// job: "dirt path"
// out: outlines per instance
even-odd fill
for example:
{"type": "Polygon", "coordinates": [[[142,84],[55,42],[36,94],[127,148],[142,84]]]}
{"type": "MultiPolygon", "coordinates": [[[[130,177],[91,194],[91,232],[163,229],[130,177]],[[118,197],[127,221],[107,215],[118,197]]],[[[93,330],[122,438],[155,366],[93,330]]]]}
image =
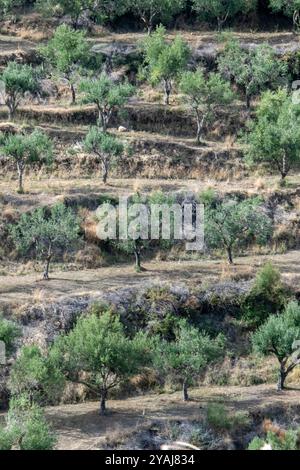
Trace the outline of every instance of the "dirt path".
{"type": "Polygon", "coordinates": [[[274,406],[279,405],[285,407],[299,404],[300,398],[300,391],[294,390],[277,393],[274,385],[245,387],[206,387],[193,390],[191,394],[191,402],[183,404],[180,393],[176,393],[161,395],[150,395],[119,401],[109,401],[110,415],[101,418],[98,413],[98,402],[92,402],[76,405],[59,406],[47,409],[47,414],[59,436],[58,449],[68,449],[72,450],[95,449],[103,448],[108,439],[110,443],[117,442],[131,435],[136,429],[149,425],[154,421],[192,421],[201,419],[204,415],[207,403],[221,400],[228,409],[237,410],[258,411],[270,405],[274,406]]]}
{"type": "Polygon", "coordinates": [[[0,305],[9,303],[17,305],[26,302],[32,302],[37,295],[40,302],[44,298],[49,301],[58,299],[67,296],[77,296],[85,294],[96,294],[101,290],[137,286],[144,282],[161,283],[186,284],[190,287],[196,287],[207,282],[229,279],[247,274],[253,276],[258,268],[268,260],[272,261],[280,270],[284,278],[290,285],[297,287],[300,283],[300,251],[291,251],[285,254],[273,256],[260,256],[237,258],[234,266],[230,267],[222,260],[208,260],[172,262],[153,261],[144,263],[146,270],[140,274],[135,273],[132,265],[118,265],[92,270],[86,270],[63,272],[53,272],[51,282],[39,281],[40,276],[38,273],[34,274],[9,276],[0,276],[0,305]]]}

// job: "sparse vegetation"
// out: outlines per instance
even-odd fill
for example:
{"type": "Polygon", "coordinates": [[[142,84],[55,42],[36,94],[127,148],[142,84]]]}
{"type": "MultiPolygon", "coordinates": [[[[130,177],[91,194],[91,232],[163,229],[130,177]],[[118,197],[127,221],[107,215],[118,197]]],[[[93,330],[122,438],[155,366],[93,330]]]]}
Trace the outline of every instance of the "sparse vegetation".
{"type": "Polygon", "coordinates": [[[0,450],[105,449],[180,450],[299,450],[299,391],[300,337],[299,276],[300,195],[299,190],[299,42],[294,33],[299,31],[299,1],[203,0],[7,0],[0,2],[0,87],[1,95],[0,126],[0,450]]]}

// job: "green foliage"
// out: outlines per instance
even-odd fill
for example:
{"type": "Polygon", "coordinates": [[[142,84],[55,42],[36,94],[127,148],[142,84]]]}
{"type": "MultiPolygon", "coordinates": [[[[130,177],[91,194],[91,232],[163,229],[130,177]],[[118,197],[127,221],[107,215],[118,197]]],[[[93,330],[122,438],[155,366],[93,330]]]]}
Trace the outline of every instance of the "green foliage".
{"type": "Polygon", "coordinates": [[[262,44],[249,51],[244,50],[236,39],[232,39],[227,42],[224,51],[219,58],[218,65],[219,72],[227,79],[234,82],[239,87],[246,97],[247,106],[250,107],[251,101],[254,97],[258,95],[267,89],[274,89],[287,84],[287,64],[276,58],[275,52],[273,48],[266,44],[262,44]]]}
{"type": "Polygon", "coordinates": [[[19,193],[24,193],[23,181],[23,177],[26,166],[40,165],[44,163],[48,165],[52,163],[52,158],[53,152],[52,143],[48,136],[39,130],[35,130],[30,134],[11,134],[3,138],[1,144],[1,149],[5,155],[15,160],[19,179],[19,193]]]}
{"type": "MultiPolygon", "coordinates": [[[[155,191],[146,198],[138,193],[132,196],[128,203],[128,213],[126,231],[126,237],[119,238],[117,241],[112,243],[117,249],[127,254],[135,255],[135,268],[138,273],[142,270],[141,263],[141,259],[142,253],[150,249],[151,246],[159,246],[164,249],[169,248],[175,242],[174,219],[174,213],[171,209],[175,199],[172,196],[166,195],[160,191],[155,191]],[[150,233],[153,228],[153,224],[151,227],[151,220],[158,220],[158,232],[156,240],[150,238],[150,233]],[[167,228],[167,234],[164,234],[165,227],[163,227],[162,218],[163,211],[168,211],[170,215],[167,228]]],[[[101,220],[103,225],[104,219],[101,220]]]]}
{"type": "Polygon", "coordinates": [[[263,356],[274,355],[278,360],[280,364],[280,369],[278,387],[279,391],[283,388],[287,376],[299,363],[299,353],[296,345],[296,341],[300,341],[300,305],[296,302],[290,302],[287,306],[283,313],[276,315],[270,316],[267,320],[252,336],[253,351],[263,356]]]}
{"type": "Polygon", "coordinates": [[[248,139],[249,148],[247,154],[250,164],[264,163],[276,169],[281,175],[283,182],[290,171],[290,170],[300,162],[300,106],[293,103],[292,98],[285,89],[280,89],[276,92],[267,91],[263,96],[256,112],[256,121],[251,124],[248,139]]]}
{"type": "Polygon", "coordinates": [[[132,340],[126,337],[119,318],[108,312],[99,317],[94,314],[79,319],[74,329],[66,336],[59,338],[54,345],[53,350],[60,363],[61,368],[69,380],[78,383],[82,383],[92,390],[97,396],[101,395],[101,412],[105,413],[105,404],[108,392],[127,378],[137,373],[143,366],[148,364],[151,356],[148,343],[145,337],[139,333],[132,340]],[[85,375],[83,380],[83,371],[85,375]]]}
{"type": "Polygon", "coordinates": [[[190,72],[190,71],[183,73],[180,83],[180,90],[184,95],[184,100],[196,115],[197,121],[197,142],[200,143],[204,123],[213,119],[215,115],[217,106],[229,104],[233,101],[234,96],[229,83],[223,80],[220,74],[212,73],[207,77],[205,75],[203,69],[199,69],[195,72],[190,72]]]}
{"type": "Polygon", "coordinates": [[[135,88],[127,82],[119,84],[114,82],[107,74],[101,73],[98,78],[85,80],[80,83],[80,90],[83,94],[83,103],[91,103],[96,105],[99,113],[99,125],[101,125],[104,132],[106,131],[112,116],[116,112],[120,112],[129,99],[135,92],[135,88]]]}
{"type": "Polygon", "coordinates": [[[154,360],[155,366],[160,373],[165,374],[169,374],[182,383],[184,394],[184,400],[188,399],[187,389],[192,383],[193,379],[200,375],[209,364],[219,359],[223,354],[225,342],[224,337],[220,335],[213,339],[206,334],[201,332],[196,328],[189,325],[186,321],[182,320],[176,333],[176,339],[172,342],[168,342],[164,340],[158,340],[155,349],[155,356],[154,360]]]}
{"type": "Polygon", "coordinates": [[[257,0],[192,0],[193,8],[202,18],[212,20],[217,20],[218,26],[218,30],[221,30],[222,27],[227,20],[232,18],[239,13],[247,14],[256,9],[257,4],[257,0]]]}
{"type": "Polygon", "coordinates": [[[1,429],[0,430],[0,450],[11,450],[13,447],[19,450],[52,450],[56,443],[56,438],[49,426],[40,407],[32,403],[26,395],[20,395],[22,396],[12,398],[10,402],[10,406],[6,421],[6,427],[1,429]]]}
{"type": "Polygon", "coordinates": [[[269,0],[269,4],[272,10],[276,12],[281,12],[285,15],[290,18],[292,18],[295,29],[299,29],[300,23],[300,1],[298,0],[269,0]]]}
{"type": "Polygon", "coordinates": [[[250,327],[258,327],[272,314],[280,312],[284,307],[289,295],[287,288],[283,284],[279,270],[270,263],[266,263],[258,272],[254,284],[244,300],[242,306],[243,318],[250,327]]]}
{"type": "Polygon", "coordinates": [[[53,37],[46,46],[43,46],[39,49],[41,54],[59,76],[63,76],[69,82],[72,95],[72,103],[74,104],[76,100],[76,94],[74,86],[76,79],[76,75],[81,71],[83,67],[89,63],[91,54],[90,50],[90,46],[86,38],[86,33],[81,31],[74,30],[67,25],[61,24],[55,31],[53,37]]]}
{"type": "Polygon", "coordinates": [[[217,430],[221,431],[246,428],[249,427],[250,421],[248,412],[240,411],[234,413],[230,413],[225,407],[222,403],[212,403],[207,406],[207,423],[212,427],[217,430]]]}
{"type": "Polygon", "coordinates": [[[284,431],[280,437],[275,432],[269,431],[267,434],[266,439],[258,438],[260,437],[255,437],[248,446],[248,450],[256,451],[261,449],[266,446],[270,446],[273,451],[277,451],[298,450],[298,433],[293,430],[289,430],[285,432],[284,431]]]}
{"type": "Polygon", "coordinates": [[[183,9],[185,5],[185,0],[149,0],[147,1],[143,0],[127,0],[129,7],[130,11],[136,14],[143,22],[149,33],[152,31],[153,25],[159,21],[165,24],[169,22],[175,14],[179,13],[183,9]]]}
{"type": "Polygon", "coordinates": [[[3,83],[5,88],[4,93],[4,100],[9,112],[9,118],[13,119],[21,100],[27,92],[34,94],[38,92],[40,88],[39,79],[39,74],[37,68],[36,70],[30,65],[24,64],[20,64],[16,62],[9,62],[0,77],[0,78],[3,83]]]}
{"type": "Polygon", "coordinates": [[[159,26],[151,36],[144,40],[143,47],[148,80],[153,86],[163,81],[165,94],[165,104],[169,104],[169,100],[173,85],[173,82],[178,80],[181,74],[186,67],[190,56],[190,50],[188,45],[179,35],[171,42],[166,39],[166,31],[163,26],[159,26]]]}
{"type": "Polygon", "coordinates": [[[70,15],[71,17],[74,28],[77,28],[81,15],[86,12],[89,13],[90,17],[98,22],[104,22],[108,20],[112,21],[115,17],[120,16],[125,12],[128,6],[128,0],[37,0],[37,7],[40,11],[49,15],[58,15],[56,16],[70,15]]]}
{"type": "Polygon", "coordinates": [[[87,153],[91,153],[96,155],[100,159],[102,166],[102,177],[104,184],[107,182],[109,171],[113,165],[117,165],[118,161],[124,152],[124,146],[122,142],[117,138],[109,134],[102,131],[97,127],[91,127],[88,133],[85,138],[84,143],[84,148],[87,153]]]}
{"type": "Polygon", "coordinates": [[[8,320],[4,318],[1,312],[0,313],[0,341],[4,342],[5,344],[6,352],[7,354],[11,354],[13,352],[15,341],[17,338],[21,336],[21,330],[17,324],[12,321],[8,320]]]}
{"type": "Polygon", "coordinates": [[[44,208],[39,208],[29,214],[22,214],[18,224],[10,226],[11,234],[16,245],[20,252],[24,254],[29,253],[31,249],[35,248],[36,255],[46,261],[46,265],[44,275],[44,279],[49,279],[49,265],[56,250],[66,250],[70,244],[76,241],[79,236],[79,222],[72,209],[68,208],[63,204],[57,204],[50,209],[44,208]]]}
{"type": "Polygon", "coordinates": [[[64,381],[62,374],[56,366],[52,358],[42,354],[41,350],[36,346],[24,346],[17,358],[12,368],[9,380],[9,389],[14,396],[25,394],[35,401],[45,404],[54,403],[62,392],[64,381]]]}
{"type": "Polygon", "coordinates": [[[216,248],[223,247],[227,252],[229,264],[233,262],[233,250],[252,242],[263,244],[267,242],[272,232],[272,224],[270,219],[264,212],[261,206],[262,201],[258,198],[244,200],[241,202],[235,199],[218,202],[215,205],[206,207],[205,222],[205,232],[206,242],[210,248],[216,248]]]}

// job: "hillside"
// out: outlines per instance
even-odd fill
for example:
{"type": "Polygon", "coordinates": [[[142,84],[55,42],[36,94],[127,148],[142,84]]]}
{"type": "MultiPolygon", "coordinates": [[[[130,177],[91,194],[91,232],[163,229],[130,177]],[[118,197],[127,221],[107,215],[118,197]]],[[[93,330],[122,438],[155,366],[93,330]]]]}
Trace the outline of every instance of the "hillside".
{"type": "Polygon", "coordinates": [[[243,450],[266,445],[275,450],[299,450],[300,435],[299,392],[300,290],[300,115],[299,106],[300,46],[297,19],[288,9],[272,7],[272,1],[234,2],[222,20],[217,12],[205,9],[199,0],[171,2],[165,11],[165,0],[146,22],[150,2],[131,2],[91,2],[83,6],[81,0],[72,6],[61,1],[15,2],[0,4],[0,407],[1,413],[0,450],[22,449],[93,450],[158,450],[179,440],[203,450],[243,450]],[[106,238],[98,235],[105,216],[98,213],[102,206],[119,218],[106,238]],[[188,250],[185,242],[195,239],[199,222],[205,238],[200,250],[188,250]],[[158,236],[152,236],[153,208],[171,211],[167,219],[158,218],[158,236]],[[120,212],[125,197],[129,211],[125,220],[120,212]],[[185,226],[188,206],[191,219],[190,227],[185,226]],[[166,219],[168,224],[167,237],[162,233],[166,219]],[[183,237],[176,238],[175,222],[183,237]],[[141,227],[146,215],[146,237],[141,227]],[[127,239],[119,235],[126,225],[127,239]],[[180,209],[179,223],[174,209],[180,209]]]}

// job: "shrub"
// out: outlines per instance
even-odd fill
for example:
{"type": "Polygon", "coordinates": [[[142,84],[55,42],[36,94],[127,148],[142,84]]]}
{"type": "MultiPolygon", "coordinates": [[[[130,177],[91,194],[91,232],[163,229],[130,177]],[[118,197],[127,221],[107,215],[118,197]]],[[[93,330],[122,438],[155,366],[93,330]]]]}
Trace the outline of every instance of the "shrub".
{"type": "Polygon", "coordinates": [[[25,394],[17,397],[13,397],[10,402],[10,406],[8,414],[6,418],[6,427],[0,430],[0,450],[11,450],[13,447],[19,450],[52,450],[56,442],[56,438],[54,434],[51,430],[40,407],[30,401],[30,400],[25,394]]]}
{"type": "Polygon", "coordinates": [[[289,291],[283,284],[279,270],[273,266],[272,262],[267,262],[258,272],[253,286],[243,301],[241,307],[243,320],[251,327],[258,327],[272,314],[280,312],[284,307],[289,296],[289,291]]]}
{"type": "Polygon", "coordinates": [[[271,450],[276,451],[298,450],[297,449],[298,435],[297,431],[289,430],[285,432],[282,432],[280,436],[274,432],[269,431],[265,439],[260,438],[256,436],[251,442],[248,447],[248,450],[254,450],[252,451],[262,450],[266,446],[270,446],[271,450]]]}
{"type": "Polygon", "coordinates": [[[0,314],[0,341],[4,342],[5,343],[6,351],[8,354],[12,353],[14,346],[15,341],[21,334],[21,330],[19,326],[13,322],[5,319],[1,313],[0,314]]]}

